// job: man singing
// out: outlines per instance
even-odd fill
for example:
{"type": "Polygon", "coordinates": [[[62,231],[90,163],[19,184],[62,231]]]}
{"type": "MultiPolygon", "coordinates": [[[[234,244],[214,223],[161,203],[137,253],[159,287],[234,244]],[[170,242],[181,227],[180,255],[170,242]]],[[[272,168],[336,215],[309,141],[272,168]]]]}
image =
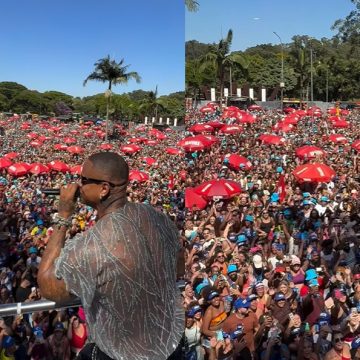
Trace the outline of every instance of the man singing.
{"type": "Polygon", "coordinates": [[[46,298],[58,302],[62,302],[71,299],[73,295],[80,297],[86,316],[89,332],[90,343],[79,353],[79,359],[98,359],[155,360],[179,358],[179,344],[184,325],[180,294],[176,286],[177,256],[181,249],[177,229],[168,217],[145,204],[127,202],[128,165],[123,158],[115,153],[108,152],[91,155],[84,163],[80,184],[70,184],[61,188],[57,219],[39,268],[38,281],[42,295],[46,298]],[[95,226],[71,239],[65,240],[67,230],[71,224],[71,218],[75,207],[76,193],[79,188],[82,202],[96,209],[98,216],[95,226]]]}

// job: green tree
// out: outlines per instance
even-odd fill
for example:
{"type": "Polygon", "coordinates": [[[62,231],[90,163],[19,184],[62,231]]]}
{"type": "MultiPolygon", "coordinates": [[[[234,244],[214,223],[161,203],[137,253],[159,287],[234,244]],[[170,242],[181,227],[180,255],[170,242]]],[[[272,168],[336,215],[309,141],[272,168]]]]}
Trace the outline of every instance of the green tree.
{"type": "Polygon", "coordinates": [[[144,111],[157,119],[158,114],[158,110],[160,110],[164,108],[164,103],[163,99],[158,98],[158,88],[157,85],[154,91],[149,91],[145,96],[140,106],[140,110],[144,111]]]}
{"type": "Polygon", "coordinates": [[[107,57],[99,60],[95,63],[95,70],[85,79],[83,85],[84,83],[84,87],[88,81],[97,81],[105,83],[108,83],[108,90],[106,93],[107,104],[106,117],[106,142],[108,139],[108,122],[110,101],[111,91],[113,86],[120,84],[126,84],[132,79],[133,79],[140,84],[141,78],[137,72],[127,72],[129,65],[124,65],[124,59],[121,59],[119,63],[111,59],[109,55],[107,57]]]}
{"type": "Polygon", "coordinates": [[[231,29],[230,29],[227,34],[226,38],[220,40],[218,44],[214,44],[210,46],[210,50],[201,58],[202,66],[205,67],[211,64],[216,70],[216,77],[219,83],[220,92],[221,98],[223,95],[225,73],[226,69],[235,65],[235,64],[240,67],[246,69],[248,66],[243,56],[238,53],[230,53],[231,44],[232,44],[233,33],[231,29]]]}

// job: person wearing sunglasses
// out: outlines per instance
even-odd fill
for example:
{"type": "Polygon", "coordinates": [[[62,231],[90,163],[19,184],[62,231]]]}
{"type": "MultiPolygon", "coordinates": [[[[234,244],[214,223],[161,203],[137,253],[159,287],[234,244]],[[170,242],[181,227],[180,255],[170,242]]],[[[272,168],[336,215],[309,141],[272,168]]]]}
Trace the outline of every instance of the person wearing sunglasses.
{"type": "Polygon", "coordinates": [[[343,334],[340,332],[335,332],[333,333],[332,344],[332,349],[328,352],[326,354],[324,360],[331,360],[335,359],[344,360],[349,360],[351,359],[350,348],[343,340],[343,334]]]}
{"type": "Polygon", "coordinates": [[[183,331],[184,311],[181,305],[181,297],[175,280],[179,277],[177,270],[183,274],[184,259],[178,264],[183,265],[182,269],[177,267],[177,256],[181,248],[178,230],[167,216],[148,205],[127,201],[127,189],[129,169],[124,159],[116,153],[104,152],[91,155],[84,163],[79,183],[73,183],[61,187],[57,221],[53,225],[54,230],[49,240],[39,268],[38,281],[41,292],[45,298],[58,302],[71,300],[74,295],[80,298],[85,312],[89,334],[89,342],[78,355],[78,359],[124,359],[132,360],[143,358],[151,360],[174,359],[181,350],[180,341],[183,331]],[[94,226],[87,231],[78,234],[71,239],[67,238],[68,229],[71,225],[77,194],[80,193],[81,202],[97,210],[97,220],[94,226]]]}

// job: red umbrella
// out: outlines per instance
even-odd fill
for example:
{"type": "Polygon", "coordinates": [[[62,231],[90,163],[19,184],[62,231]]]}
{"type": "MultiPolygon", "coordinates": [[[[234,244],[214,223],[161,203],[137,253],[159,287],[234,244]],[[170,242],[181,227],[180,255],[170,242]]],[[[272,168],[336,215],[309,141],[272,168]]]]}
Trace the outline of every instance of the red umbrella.
{"type": "Polygon", "coordinates": [[[85,149],[79,146],[69,146],[67,149],[68,152],[74,154],[80,154],[84,152],[85,150],[85,149]]]}
{"type": "Polygon", "coordinates": [[[287,114],[294,113],[296,110],[293,108],[289,107],[285,107],[283,110],[284,113],[287,114]]]}
{"type": "Polygon", "coordinates": [[[32,147],[41,147],[39,146],[43,145],[43,143],[39,141],[33,140],[35,141],[31,141],[30,144],[32,147]]]}
{"type": "Polygon", "coordinates": [[[258,110],[256,111],[262,110],[262,107],[258,105],[254,104],[252,106],[251,104],[248,108],[248,110],[258,110]]]}
{"type": "Polygon", "coordinates": [[[311,145],[308,145],[297,148],[295,151],[297,157],[301,158],[305,158],[305,157],[309,159],[314,158],[319,155],[322,156],[326,156],[326,152],[320,148],[311,145]]]}
{"type": "Polygon", "coordinates": [[[8,158],[4,157],[0,158],[0,169],[6,168],[12,165],[12,163],[8,158]]]}
{"type": "Polygon", "coordinates": [[[206,105],[202,107],[202,109],[201,107],[199,111],[203,113],[212,112],[216,111],[215,110],[215,108],[214,107],[209,105],[206,105]]]}
{"type": "Polygon", "coordinates": [[[244,113],[239,120],[239,123],[245,123],[252,124],[256,122],[256,117],[255,117],[251,114],[247,113],[244,113]]]}
{"type": "Polygon", "coordinates": [[[29,171],[33,174],[37,174],[35,175],[47,173],[51,170],[45,165],[40,163],[35,163],[31,164],[31,167],[29,171]]]}
{"type": "Polygon", "coordinates": [[[342,135],[336,134],[335,134],[331,134],[329,137],[329,141],[336,143],[345,143],[349,141],[342,135]]]}
{"type": "Polygon", "coordinates": [[[30,129],[31,126],[29,124],[25,124],[25,123],[21,125],[20,129],[22,130],[26,130],[30,129]]]}
{"type": "Polygon", "coordinates": [[[342,121],[346,120],[344,119],[339,116],[331,116],[327,119],[330,121],[341,121],[344,120],[342,121]]]}
{"type": "Polygon", "coordinates": [[[207,139],[213,144],[214,144],[220,141],[219,138],[215,137],[217,136],[207,134],[205,135],[200,135],[207,139]]]}
{"type": "Polygon", "coordinates": [[[9,153],[4,155],[4,157],[5,157],[12,160],[13,159],[17,158],[19,155],[19,154],[15,152],[11,152],[9,153]]]}
{"type": "Polygon", "coordinates": [[[316,163],[312,163],[314,164],[309,164],[301,165],[295,168],[293,174],[298,181],[303,182],[329,182],[336,175],[334,170],[328,166],[324,164],[316,163]]]}
{"type": "Polygon", "coordinates": [[[215,120],[213,121],[207,122],[207,125],[209,125],[215,129],[220,128],[222,128],[225,124],[221,122],[215,120]]]}
{"type": "Polygon", "coordinates": [[[147,139],[143,137],[137,137],[133,138],[129,138],[131,139],[127,140],[131,143],[141,143],[146,141],[147,139]]]}
{"type": "Polygon", "coordinates": [[[78,135],[79,133],[79,131],[75,130],[71,130],[70,133],[74,135],[78,135]]]}
{"type": "Polygon", "coordinates": [[[151,146],[155,146],[159,144],[160,143],[156,140],[155,140],[150,139],[146,140],[145,144],[151,146]]]}
{"type": "Polygon", "coordinates": [[[38,137],[37,140],[43,142],[46,140],[50,140],[51,138],[46,137],[42,135],[38,137]]]}
{"type": "Polygon", "coordinates": [[[230,198],[237,195],[241,192],[241,188],[240,184],[234,181],[230,180],[221,179],[217,180],[214,179],[203,183],[196,187],[195,187],[194,191],[198,194],[207,198],[230,198]]]}
{"type": "Polygon", "coordinates": [[[358,140],[354,141],[351,145],[351,147],[357,150],[358,151],[360,151],[360,140],[358,140]]]}
{"type": "Polygon", "coordinates": [[[277,122],[273,128],[273,129],[277,131],[288,132],[292,131],[294,129],[294,125],[283,122],[279,122],[278,124],[277,122]]]}
{"type": "Polygon", "coordinates": [[[241,126],[237,125],[225,125],[218,131],[225,134],[238,134],[243,131],[243,128],[241,126]]]}
{"type": "Polygon", "coordinates": [[[171,155],[181,155],[183,154],[182,150],[175,148],[167,148],[165,149],[166,153],[167,153],[171,155]]]}
{"type": "Polygon", "coordinates": [[[350,127],[350,123],[344,120],[342,120],[334,122],[332,126],[335,128],[346,128],[350,127]]]}
{"type": "Polygon", "coordinates": [[[69,144],[76,143],[76,139],[71,137],[67,137],[65,138],[64,139],[64,143],[69,144]]]}
{"type": "Polygon", "coordinates": [[[268,134],[262,134],[264,135],[260,135],[259,138],[263,143],[277,145],[283,145],[285,141],[286,140],[282,137],[276,135],[268,134]]]}
{"type": "Polygon", "coordinates": [[[148,174],[144,172],[137,170],[130,170],[129,175],[129,181],[133,181],[144,182],[148,180],[149,178],[148,174]]]}
{"type": "Polygon", "coordinates": [[[196,124],[190,127],[189,130],[191,132],[197,133],[208,132],[213,132],[214,130],[215,129],[211,126],[207,124],[199,123],[201,124],[196,124]]]}
{"type": "Polygon", "coordinates": [[[156,163],[157,161],[156,159],[149,157],[145,157],[141,159],[143,160],[142,161],[146,163],[146,164],[151,166],[152,165],[156,163]]]}
{"type": "Polygon", "coordinates": [[[68,146],[67,148],[67,145],[61,144],[55,144],[54,147],[55,150],[67,150],[68,146]]]}
{"type": "Polygon", "coordinates": [[[113,145],[111,144],[102,144],[98,147],[100,147],[100,149],[105,150],[111,150],[113,149],[113,145]]]}
{"type": "Polygon", "coordinates": [[[152,129],[151,130],[150,129],[148,133],[150,136],[154,136],[159,140],[163,140],[167,138],[167,137],[164,133],[157,129],[152,129]]]}
{"type": "Polygon", "coordinates": [[[207,202],[202,196],[197,194],[194,190],[194,189],[190,187],[185,189],[185,207],[189,209],[191,209],[195,207],[201,210],[207,207],[207,202]]]}
{"type": "Polygon", "coordinates": [[[81,175],[82,171],[82,165],[77,165],[73,166],[70,170],[71,173],[75,175],[81,175]]]}
{"type": "Polygon", "coordinates": [[[285,116],[283,123],[295,125],[297,125],[297,124],[299,120],[300,119],[296,116],[290,115],[286,117],[285,116]]]}
{"type": "Polygon", "coordinates": [[[7,168],[8,173],[14,176],[21,176],[26,175],[29,171],[31,166],[29,164],[19,162],[21,163],[17,163],[13,164],[7,168]]]}
{"type": "Polygon", "coordinates": [[[29,139],[36,139],[38,136],[38,134],[34,133],[30,133],[26,135],[29,139]]]}
{"type": "Polygon", "coordinates": [[[61,172],[66,172],[70,170],[69,166],[63,162],[59,160],[54,160],[56,161],[51,161],[49,164],[50,168],[53,170],[61,172]]]}
{"type": "Polygon", "coordinates": [[[132,144],[130,145],[125,145],[120,147],[120,150],[125,153],[129,154],[133,154],[141,150],[141,147],[137,146],[139,145],[132,144]]]}
{"type": "Polygon", "coordinates": [[[95,135],[91,132],[84,132],[83,136],[89,138],[94,136],[95,135]]]}
{"type": "Polygon", "coordinates": [[[252,167],[252,165],[250,161],[246,158],[242,156],[236,154],[232,154],[228,157],[228,161],[230,165],[230,166],[236,169],[246,170],[250,170],[252,167]]]}

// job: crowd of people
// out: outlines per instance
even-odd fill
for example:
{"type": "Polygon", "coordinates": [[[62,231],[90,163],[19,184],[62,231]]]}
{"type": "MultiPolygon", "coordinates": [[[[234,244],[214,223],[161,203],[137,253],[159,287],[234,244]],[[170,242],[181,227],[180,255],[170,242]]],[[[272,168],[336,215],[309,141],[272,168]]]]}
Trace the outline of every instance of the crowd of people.
{"type": "MultiPolygon", "coordinates": [[[[241,113],[214,105],[209,111],[188,110],[186,129],[160,131],[144,125],[119,129],[103,149],[105,124],[61,123],[55,119],[23,121],[19,118],[4,118],[0,124],[5,131],[0,152],[0,304],[41,300],[36,278],[41,257],[52,230],[52,221],[56,219],[57,197],[45,195],[40,189],[58,187],[62,184],[80,180],[82,161],[93,153],[112,149],[125,157],[131,170],[128,194],[129,201],[146,203],[167,214],[176,223],[186,255],[186,285],[183,294],[183,305],[185,314],[184,355],[187,360],[216,359],[360,359],[360,270],[359,167],[358,154],[354,144],[360,138],[359,113],[355,111],[346,115],[349,127],[335,128],[326,111],[310,112],[303,111],[292,115],[295,120],[287,130],[275,125],[290,116],[279,110],[266,110],[259,108],[247,112],[255,120],[240,125],[234,134],[222,131],[222,126],[241,123],[241,113]],[[301,180],[293,173],[296,167],[307,163],[325,164],[332,168],[335,175],[325,181],[301,180]],[[198,189],[205,181],[234,181],[242,189],[228,196],[201,193],[198,189]],[[203,146],[191,147],[180,141],[197,133],[192,129],[195,124],[213,124],[213,130],[203,130],[203,146]],[[28,164],[39,163],[47,165],[53,161],[64,162],[68,167],[60,169],[50,167],[34,171],[28,164]],[[300,157],[295,150],[306,145],[321,148],[324,152],[300,157]],[[267,144],[259,136],[276,133],[283,138],[277,144],[267,144]],[[17,165],[26,163],[24,172],[15,173],[4,159],[17,165]],[[247,160],[236,167],[229,158],[233,155],[240,155],[247,160]],[[340,135],[338,142],[330,140],[334,134],[340,135]],[[70,152],[71,144],[81,148],[70,152]]],[[[85,317],[81,307],[5,317],[0,320],[0,359],[73,359],[85,344],[87,336],[85,317]]],[[[92,227],[96,218],[96,212],[79,201],[67,237],[92,227]]]]}
{"type": "MultiPolygon", "coordinates": [[[[183,239],[187,252],[187,282],[183,297],[186,319],[186,359],[305,359],[360,359],[360,272],[359,163],[356,142],[359,138],[359,113],[343,111],[345,119],[331,117],[326,110],[312,109],[284,113],[278,110],[264,110],[255,106],[251,121],[242,121],[242,114],[231,109],[222,110],[209,104],[203,112],[193,109],[188,113],[189,129],[196,129],[195,124],[210,124],[218,128],[210,133],[220,140],[206,150],[188,157],[189,178],[186,185],[193,187],[201,194],[207,194],[212,179],[233,180],[241,185],[241,192],[231,197],[207,196],[207,204],[194,200],[195,206],[185,214],[183,239]],[[294,170],[304,164],[324,164],[334,170],[334,175],[325,180],[303,178],[294,170]],[[224,135],[216,123],[238,124],[242,127],[237,134],[224,135]],[[297,149],[303,146],[315,146],[323,150],[299,157],[297,149]],[[283,137],[280,141],[270,145],[262,140],[265,133],[283,137]],[[246,158],[240,165],[230,160],[234,153],[246,158]],[[286,130],[282,125],[290,118],[295,119],[286,130]],[[198,186],[206,181],[206,186],[198,186]]],[[[332,109],[336,117],[341,117],[341,109],[332,109]]]]}

